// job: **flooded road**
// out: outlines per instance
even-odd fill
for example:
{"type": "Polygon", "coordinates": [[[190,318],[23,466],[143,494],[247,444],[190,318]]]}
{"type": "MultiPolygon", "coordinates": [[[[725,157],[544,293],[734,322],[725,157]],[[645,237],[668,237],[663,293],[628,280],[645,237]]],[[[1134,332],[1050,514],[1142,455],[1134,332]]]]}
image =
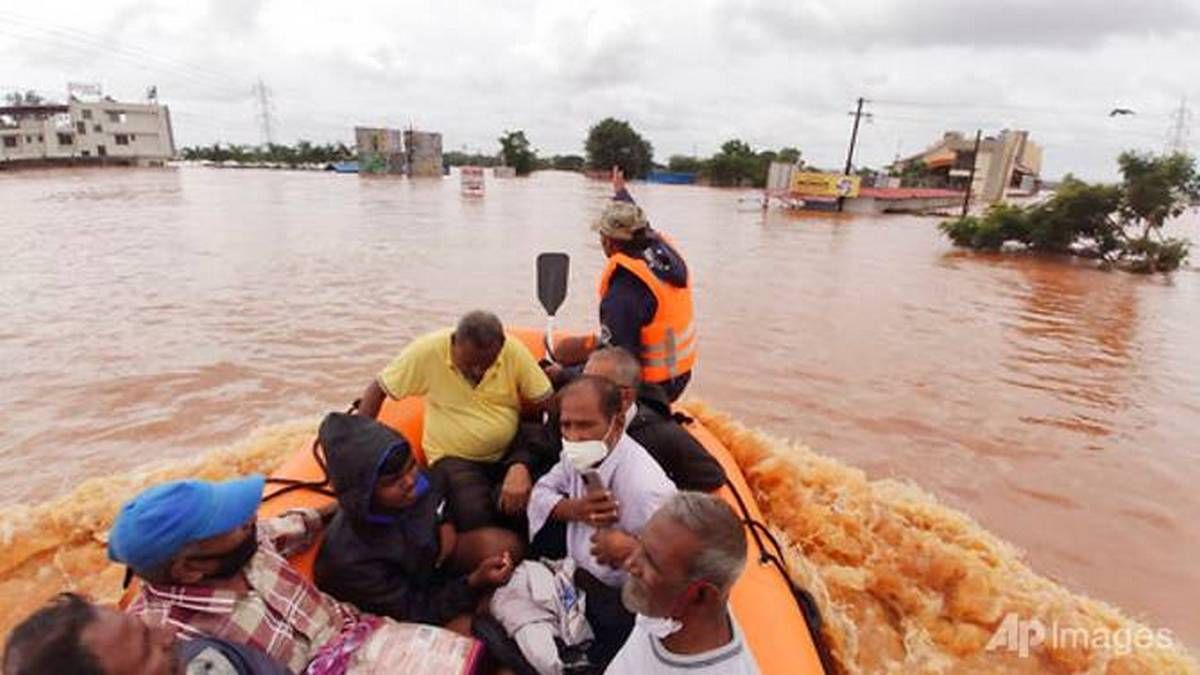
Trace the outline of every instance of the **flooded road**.
{"type": "MultiPolygon", "coordinates": [[[[1170,630],[1194,648],[1200,644],[1200,496],[1193,486],[1200,480],[1200,274],[1193,267],[1168,277],[1143,278],[1045,258],[972,254],[951,249],[931,219],[902,217],[841,219],[739,209],[738,191],[633,184],[632,189],[655,225],[676,237],[695,275],[702,356],[689,394],[777,435],[795,438],[878,477],[908,478],[1024,549],[1035,570],[1170,630]]],[[[495,309],[509,324],[543,325],[532,276],[539,251],[560,250],[572,254],[571,289],[559,325],[592,328],[602,254],[588,226],[609,188],[572,174],[545,173],[526,180],[489,181],[483,199],[461,198],[457,179],[425,182],[254,170],[174,169],[0,174],[0,503],[35,503],[68,492],[84,477],[117,473],[149,462],[178,460],[244,438],[255,428],[344,407],[407,340],[477,307],[495,309]]],[[[1200,242],[1200,219],[1193,213],[1176,228],[1200,242]]]]}

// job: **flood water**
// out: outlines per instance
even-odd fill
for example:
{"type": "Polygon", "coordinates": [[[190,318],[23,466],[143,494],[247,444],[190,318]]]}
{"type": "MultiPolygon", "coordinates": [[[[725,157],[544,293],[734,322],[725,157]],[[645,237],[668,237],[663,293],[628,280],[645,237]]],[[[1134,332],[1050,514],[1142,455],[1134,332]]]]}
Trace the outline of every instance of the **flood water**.
{"type": "MultiPolygon", "coordinates": [[[[741,209],[735,191],[636,184],[631,188],[654,222],[680,242],[695,276],[702,358],[689,393],[753,426],[801,440],[876,477],[908,478],[1024,550],[1034,568],[1074,590],[1108,601],[1195,646],[1200,644],[1200,492],[1200,273],[1194,268],[1152,279],[1032,256],[979,255],[951,249],[930,219],[900,216],[841,218],[741,209]]],[[[602,253],[588,226],[610,188],[572,174],[548,173],[521,180],[489,180],[484,198],[460,197],[457,180],[407,181],[295,172],[184,169],[0,172],[0,503],[35,503],[66,493],[86,477],[117,473],[153,461],[181,459],[245,437],[255,428],[344,407],[407,340],[477,307],[495,310],[510,324],[543,325],[532,272],[537,252],[560,249],[572,255],[571,290],[559,324],[574,329],[592,328],[602,253]]],[[[1200,242],[1200,218],[1193,212],[1174,228],[1200,242]]]]}

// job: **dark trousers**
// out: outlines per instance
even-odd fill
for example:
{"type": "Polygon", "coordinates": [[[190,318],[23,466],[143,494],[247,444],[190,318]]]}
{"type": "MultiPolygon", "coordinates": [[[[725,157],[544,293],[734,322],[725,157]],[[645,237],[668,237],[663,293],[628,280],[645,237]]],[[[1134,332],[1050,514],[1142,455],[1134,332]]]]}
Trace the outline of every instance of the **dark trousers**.
{"type": "Polygon", "coordinates": [[[675,402],[683,393],[690,381],[691,377],[691,371],[657,384],[663,388],[670,402],[675,402]]]}
{"type": "Polygon", "coordinates": [[[431,469],[445,487],[450,519],[458,531],[463,532],[487,526],[499,526],[508,528],[527,538],[528,527],[525,513],[509,516],[499,513],[498,502],[501,486],[508,469],[513,463],[522,463],[528,467],[534,482],[557,461],[557,449],[550,443],[545,428],[539,422],[522,422],[505,456],[496,462],[479,462],[456,457],[445,457],[437,461],[431,469]]]}
{"type": "Polygon", "coordinates": [[[478,462],[455,457],[445,457],[436,462],[432,469],[445,487],[449,518],[460,533],[488,526],[500,525],[507,526],[511,525],[499,513],[497,506],[500,487],[507,469],[505,464],[498,462],[478,462]]]}
{"type": "Polygon", "coordinates": [[[575,587],[586,594],[585,616],[595,636],[587,655],[590,662],[602,668],[608,665],[627,640],[634,626],[635,615],[625,608],[621,600],[621,590],[606,585],[585,569],[577,568],[574,577],[575,587]]]}

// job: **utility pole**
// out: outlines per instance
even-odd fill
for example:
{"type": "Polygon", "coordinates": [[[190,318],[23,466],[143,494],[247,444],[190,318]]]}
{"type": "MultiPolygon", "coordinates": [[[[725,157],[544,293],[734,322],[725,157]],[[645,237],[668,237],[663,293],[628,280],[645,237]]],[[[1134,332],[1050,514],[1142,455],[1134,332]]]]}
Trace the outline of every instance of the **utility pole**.
{"type": "Polygon", "coordinates": [[[1178,108],[1172,114],[1165,151],[1169,153],[1186,153],[1188,149],[1188,141],[1190,121],[1192,116],[1191,110],[1187,107],[1186,98],[1182,98],[1178,108]]]}
{"type": "Polygon", "coordinates": [[[258,109],[258,118],[261,128],[263,143],[269,145],[273,143],[273,128],[271,97],[271,92],[260,77],[252,91],[256,98],[256,102],[258,109]]]}
{"type": "Polygon", "coordinates": [[[849,175],[851,171],[854,151],[861,119],[863,115],[862,109],[865,102],[865,98],[858,97],[856,109],[852,114],[854,115],[854,121],[844,171],[844,175],[849,175]]]}
{"type": "MultiPolygon", "coordinates": [[[[844,176],[849,176],[852,168],[852,162],[859,128],[861,119],[864,115],[863,110],[863,106],[866,101],[862,96],[857,99],[856,110],[850,114],[854,115],[854,119],[844,171],[844,176]]],[[[843,210],[844,197],[838,196],[837,209],[839,212],[843,210]]],[[[870,117],[869,112],[866,116],[870,117]]]]}
{"type": "Polygon", "coordinates": [[[964,218],[968,215],[976,168],[978,161],[981,142],[981,129],[977,129],[977,133],[975,139],[971,165],[962,208],[962,217],[964,218]]]}

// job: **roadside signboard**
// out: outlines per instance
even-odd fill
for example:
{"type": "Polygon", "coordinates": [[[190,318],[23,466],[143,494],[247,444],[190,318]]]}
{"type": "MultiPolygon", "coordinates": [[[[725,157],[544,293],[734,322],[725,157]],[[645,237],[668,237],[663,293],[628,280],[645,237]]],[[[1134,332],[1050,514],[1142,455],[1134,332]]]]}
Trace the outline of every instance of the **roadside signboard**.
{"type": "Polygon", "coordinates": [[[464,166],[460,168],[461,190],[463,194],[470,195],[482,195],[485,190],[485,180],[483,168],[478,166],[464,166]]]}
{"type": "Polygon", "coordinates": [[[822,197],[826,198],[849,197],[857,197],[860,191],[861,181],[860,177],[833,173],[805,172],[795,172],[792,176],[791,187],[790,191],[792,195],[803,197],[822,197]]]}

